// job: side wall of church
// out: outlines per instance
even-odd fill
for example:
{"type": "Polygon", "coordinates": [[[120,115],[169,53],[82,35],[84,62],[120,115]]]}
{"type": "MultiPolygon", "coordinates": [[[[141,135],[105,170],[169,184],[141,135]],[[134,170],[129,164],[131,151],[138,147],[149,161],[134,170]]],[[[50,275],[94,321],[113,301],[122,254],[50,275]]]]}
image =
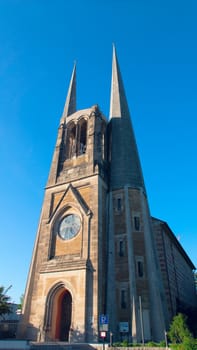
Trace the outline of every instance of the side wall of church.
{"type": "Polygon", "coordinates": [[[176,238],[172,233],[169,233],[169,228],[168,228],[158,220],[153,220],[153,224],[158,257],[159,259],[162,276],[165,289],[165,295],[167,300],[169,316],[171,321],[175,314],[181,310],[183,311],[192,308],[196,307],[196,293],[194,285],[194,277],[192,267],[191,265],[185,257],[183,253],[183,250],[176,238]]]}

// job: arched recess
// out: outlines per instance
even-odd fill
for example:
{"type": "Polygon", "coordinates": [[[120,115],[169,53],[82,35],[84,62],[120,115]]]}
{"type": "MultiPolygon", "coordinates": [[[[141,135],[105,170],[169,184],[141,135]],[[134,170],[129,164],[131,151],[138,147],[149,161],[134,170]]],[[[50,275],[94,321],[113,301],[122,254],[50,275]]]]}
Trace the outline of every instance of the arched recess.
{"type": "Polygon", "coordinates": [[[76,133],[77,129],[75,124],[76,123],[72,122],[67,126],[67,133],[66,138],[67,136],[66,145],[66,159],[69,159],[75,156],[76,154],[76,133]]]}
{"type": "Polygon", "coordinates": [[[82,118],[83,119],[80,119],[77,126],[78,126],[78,134],[77,151],[77,155],[81,155],[86,153],[87,143],[87,123],[86,119],[82,118]]]}
{"type": "Polygon", "coordinates": [[[73,121],[67,125],[66,142],[65,159],[70,159],[74,157],[75,156],[79,156],[86,153],[87,145],[87,120],[83,117],[80,119],[76,125],[73,121]]]}
{"type": "MultiPolygon", "coordinates": [[[[49,260],[53,259],[55,256],[56,244],[58,235],[59,227],[61,220],[66,216],[70,214],[75,214],[80,217],[81,223],[81,227],[79,231],[79,233],[83,230],[84,220],[84,215],[79,205],[75,205],[77,203],[69,202],[60,209],[57,212],[54,216],[52,220],[51,229],[51,235],[49,249],[48,256],[49,260]]],[[[58,206],[62,204],[60,204],[64,199],[65,193],[62,197],[62,198],[58,206]]],[[[66,256],[66,252],[62,255],[66,256]]]]}
{"type": "Polygon", "coordinates": [[[69,341],[69,334],[71,326],[72,318],[72,295],[70,291],[66,287],[62,281],[51,288],[48,294],[45,307],[44,327],[45,335],[45,340],[50,340],[69,341]]]}

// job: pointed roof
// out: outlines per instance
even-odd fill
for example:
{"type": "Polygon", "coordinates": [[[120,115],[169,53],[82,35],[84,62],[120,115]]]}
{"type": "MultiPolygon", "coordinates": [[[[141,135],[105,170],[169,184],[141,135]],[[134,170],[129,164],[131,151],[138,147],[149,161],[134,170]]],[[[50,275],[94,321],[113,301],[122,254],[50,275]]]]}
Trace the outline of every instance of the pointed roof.
{"type": "Polygon", "coordinates": [[[76,112],[76,63],[74,63],[73,71],[72,74],[68,91],[66,101],[64,108],[63,115],[62,114],[62,119],[64,119],[68,116],[76,112]]]}
{"type": "Polygon", "coordinates": [[[110,110],[110,118],[112,118],[119,117],[117,118],[124,117],[125,111],[128,116],[129,112],[129,111],[123,83],[119,66],[117,58],[115,46],[113,44],[113,49],[112,68],[112,72],[111,89],[110,110]]]}
{"type": "Polygon", "coordinates": [[[141,188],[145,189],[141,167],[134,133],[131,120],[127,101],[123,83],[117,58],[115,47],[113,47],[112,72],[111,90],[110,109],[110,115],[109,128],[111,136],[110,153],[110,181],[111,189],[115,189],[122,188],[126,185],[135,188],[141,188]]]}

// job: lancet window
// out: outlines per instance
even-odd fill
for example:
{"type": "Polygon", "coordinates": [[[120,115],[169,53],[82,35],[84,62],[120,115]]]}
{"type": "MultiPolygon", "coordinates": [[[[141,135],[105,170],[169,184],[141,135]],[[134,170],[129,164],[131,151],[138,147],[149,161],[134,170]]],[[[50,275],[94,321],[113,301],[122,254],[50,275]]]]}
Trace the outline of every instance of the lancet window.
{"type": "Polygon", "coordinates": [[[136,259],[136,267],[137,277],[139,278],[143,278],[144,276],[144,258],[141,256],[137,256],[136,259]]]}
{"type": "Polygon", "coordinates": [[[86,153],[87,143],[87,122],[83,117],[82,120],[81,118],[77,124],[73,122],[71,122],[67,127],[67,132],[66,139],[67,137],[66,146],[66,159],[70,159],[74,157],[79,156],[86,153]]]}
{"type": "Polygon", "coordinates": [[[140,217],[138,216],[134,216],[134,227],[136,231],[139,231],[140,229],[140,217]]]}
{"type": "Polygon", "coordinates": [[[66,154],[66,158],[71,158],[75,155],[76,151],[76,125],[73,123],[71,123],[68,128],[67,131],[67,137],[66,154]]]}
{"type": "Polygon", "coordinates": [[[81,119],[78,124],[78,142],[77,155],[80,155],[86,153],[87,141],[87,121],[85,119],[81,119]]]}

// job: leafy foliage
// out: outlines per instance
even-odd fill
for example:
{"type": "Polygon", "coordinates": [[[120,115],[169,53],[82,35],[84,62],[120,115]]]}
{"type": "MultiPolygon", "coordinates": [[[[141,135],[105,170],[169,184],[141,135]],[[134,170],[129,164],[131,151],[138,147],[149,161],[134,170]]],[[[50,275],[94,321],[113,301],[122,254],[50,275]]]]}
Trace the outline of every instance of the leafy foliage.
{"type": "Polygon", "coordinates": [[[18,305],[18,309],[22,310],[24,299],[24,295],[23,293],[20,297],[20,303],[18,305]]]}
{"type": "Polygon", "coordinates": [[[164,347],[165,349],[166,345],[166,341],[164,340],[163,340],[159,342],[159,347],[164,347]]]}
{"type": "Polygon", "coordinates": [[[175,316],[172,323],[170,327],[170,332],[169,330],[168,335],[173,344],[171,345],[172,349],[181,350],[197,350],[197,341],[192,336],[187,325],[187,320],[186,316],[180,313],[179,314],[175,316]]]}
{"type": "Polygon", "coordinates": [[[2,316],[2,317],[6,314],[10,313],[11,311],[10,297],[6,294],[9,288],[6,289],[2,286],[0,286],[0,316],[2,316]]]}
{"type": "Polygon", "coordinates": [[[171,344],[170,347],[171,349],[176,350],[197,350],[197,340],[193,338],[185,338],[184,342],[179,344],[171,344]]]}
{"type": "Polygon", "coordinates": [[[146,347],[155,347],[160,346],[158,344],[152,341],[148,341],[150,342],[146,343],[146,347]]]}

